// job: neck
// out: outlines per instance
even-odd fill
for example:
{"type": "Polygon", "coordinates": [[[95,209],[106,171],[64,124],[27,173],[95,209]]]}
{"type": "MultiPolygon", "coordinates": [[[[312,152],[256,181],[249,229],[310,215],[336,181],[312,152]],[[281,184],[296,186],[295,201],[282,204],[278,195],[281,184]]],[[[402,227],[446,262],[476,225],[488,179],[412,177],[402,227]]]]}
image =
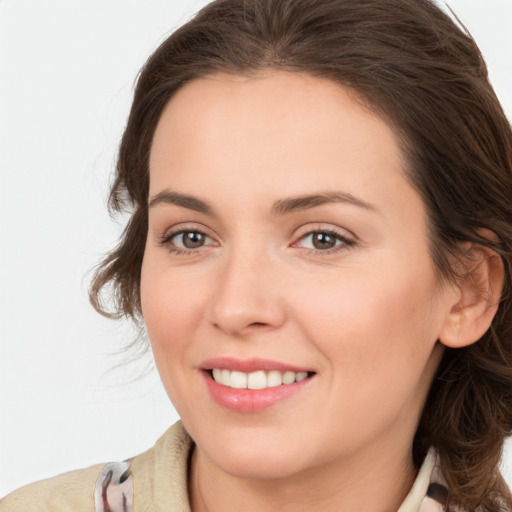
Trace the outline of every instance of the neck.
{"type": "Polygon", "coordinates": [[[321,467],[309,469],[287,477],[266,480],[241,478],[227,473],[217,466],[199,448],[195,448],[190,467],[189,490],[192,512],[234,512],[242,509],[246,512],[295,512],[299,510],[312,510],[326,512],[368,512],[396,512],[412,485],[416,474],[412,461],[410,450],[391,444],[386,453],[377,453],[369,448],[365,454],[358,453],[357,457],[348,457],[342,461],[334,461],[321,467]]]}

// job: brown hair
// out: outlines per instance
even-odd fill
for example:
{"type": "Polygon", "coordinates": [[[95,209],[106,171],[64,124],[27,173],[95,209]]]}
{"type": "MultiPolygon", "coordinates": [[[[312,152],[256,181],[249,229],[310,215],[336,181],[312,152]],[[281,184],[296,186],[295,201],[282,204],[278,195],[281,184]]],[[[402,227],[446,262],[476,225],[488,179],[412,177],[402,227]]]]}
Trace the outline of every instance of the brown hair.
{"type": "Polygon", "coordinates": [[[98,267],[91,288],[91,301],[97,310],[110,317],[127,316],[141,323],[140,274],[147,229],[147,206],[149,182],[148,160],[153,134],[164,106],[180,87],[194,79],[218,72],[249,75],[265,68],[305,72],[330,79],[352,89],[399,133],[408,163],[408,178],[424,199],[430,221],[432,258],[441,278],[455,279],[450,257],[456,254],[461,241],[469,241],[489,247],[503,259],[505,278],[502,299],[490,329],[477,343],[462,349],[446,349],[421,417],[413,448],[417,466],[430,444],[440,451],[443,471],[450,487],[450,501],[472,510],[498,511],[503,503],[510,505],[508,492],[498,470],[503,441],[512,431],[512,130],[488,80],[485,62],[472,38],[429,0],[215,0],[174,33],[153,53],[140,73],[128,122],[121,143],[117,168],[109,203],[114,212],[131,207],[131,217],[118,245],[98,267]],[[113,300],[113,311],[108,312],[100,296],[106,286],[113,300]],[[497,242],[481,237],[482,227],[496,234],[497,242]]]}

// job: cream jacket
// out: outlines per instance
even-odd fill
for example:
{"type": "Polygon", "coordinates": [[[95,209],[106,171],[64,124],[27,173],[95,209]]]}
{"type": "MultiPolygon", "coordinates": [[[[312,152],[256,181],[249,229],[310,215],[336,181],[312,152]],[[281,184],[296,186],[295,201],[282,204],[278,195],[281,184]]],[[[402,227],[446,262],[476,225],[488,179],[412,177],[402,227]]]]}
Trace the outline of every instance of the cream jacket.
{"type": "MultiPolygon", "coordinates": [[[[190,512],[187,488],[187,469],[192,443],[181,422],[177,422],[157,442],[154,447],[128,461],[97,465],[85,469],[69,472],[56,477],[34,483],[18,489],[0,501],[0,512],[190,512]]],[[[446,496],[446,487],[438,466],[436,453],[431,449],[425,459],[414,485],[397,512],[442,512],[446,509],[441,503],[446,496]]]]}

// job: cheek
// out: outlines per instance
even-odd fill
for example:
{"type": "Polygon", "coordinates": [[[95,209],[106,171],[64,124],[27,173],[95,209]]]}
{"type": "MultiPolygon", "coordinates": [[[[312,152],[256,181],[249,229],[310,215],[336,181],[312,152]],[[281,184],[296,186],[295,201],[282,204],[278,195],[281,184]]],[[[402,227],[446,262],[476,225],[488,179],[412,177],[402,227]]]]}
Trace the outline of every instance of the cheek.
{"type": "Polygon", "coordinates": [[[205,290],[198,282],[184,272],[172,272],[156,258],[149,254],[144,257],[141,275],[141,303],[143,316],[158,369],[164,382],[167,375],[175,375],[183,365],[186,355],[188,341],[204,315],[205,290]]]}
{"type": "MultiPolygon", "coordinates": [[[[370,439],[384,428],[393,426],[398,418],[403,418],[403,435],[412,435],[441,354],[434,350],[436,343],[436,321],[432,313],[431,299],[426,282],[381,278],[376,281],[370,273],[344,280],[344,287],[333,286],[309,301],[300,314],[303,328],[323,354],[328,368],[326,373],[329,377],[326,385],[330,402],[322,406],[333,412],[329,424],[342,425],[345,438],[356,445],[363,439],[370,439]]],[[[304,294],[304,306],[308,297],[304,294]]],[[[322,409],[317,412],[321,418],[322,409]]]]}
{"type": "Polygon", "coordinates": [[[160,343],[165,342],[168,337],[174,340],[178,338],[178,332],[189,323],[193,323],[195,306],[195,293],[188,287],[181,287],[174,281],[159,278],[157,279],[149,279],[141,282],[141,298],[143,315],[148,331],[155,334],[154,339],[160,343]]]}
{"type": "Polygon", "coordinates": [[[332,368],[333,378],[352,383],[357,382],[358,389],[371,389],[387,381],[388,385],[404,386],[404,379],[414,380],[425,368],[437,339],[440,316],[432,306],[433,277],[430,273],[413,268],[409,271],[403,269],[398,272],[385,272],[367,266],[364,272],[351,271],[337,282],[325,283],[313,295],[309,287],[297,292],[295,304],[300,311],[296,315],[309,338],[314,340],[319,350],[323,352],[332,368]]]}

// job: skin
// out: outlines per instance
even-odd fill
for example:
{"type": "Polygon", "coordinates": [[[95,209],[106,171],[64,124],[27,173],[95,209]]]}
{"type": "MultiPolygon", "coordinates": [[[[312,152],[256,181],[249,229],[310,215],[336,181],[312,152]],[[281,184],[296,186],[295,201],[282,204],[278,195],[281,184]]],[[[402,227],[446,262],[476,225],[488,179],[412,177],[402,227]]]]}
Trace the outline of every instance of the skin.
{"type": "Polygon", "coordinates": [[[402,155],[393,131],[382,119],[365,109],[347,90],[329,81],[304,74],[269,71],[252,78],[220,75],[197,80],[181,88],[166,107],[157,126],[150,157],[150,200],[167,191],[193,196],[209,204],[213,212],[200,212],[183,205],[162,201],[150,207],[148,235],[141,275],[142,309],[160,375],[169,396],[196,444],[190,470],[190,493],[193,511],[271,510],[396,511],[417,476],[412,464],[411,446],[420,413],[443,349],[438,340],[457,323],[453,319],[454,305],[460,301],[460,292],[437,281],[428,249],[427,220],[421,198],[406,180],[402,155]],[[231,411],[214,402],[207,391],[201,365],[205,359],[227,355],[242,360],[257,357],[308,368],[316,373],[298,393],[259,413],[231,411]],[[343,192],[371,206],[336,201],[283,213],[272,212],[276,202],[286,198],[324,192],[343,192]],[[314,248],[312,233],[328,231],[350,240],[350,244],[337,239],[334,250],[314,248]],[[204,244],[192,249],[184,249],[180,230],[205,233],[204,244]]]}

